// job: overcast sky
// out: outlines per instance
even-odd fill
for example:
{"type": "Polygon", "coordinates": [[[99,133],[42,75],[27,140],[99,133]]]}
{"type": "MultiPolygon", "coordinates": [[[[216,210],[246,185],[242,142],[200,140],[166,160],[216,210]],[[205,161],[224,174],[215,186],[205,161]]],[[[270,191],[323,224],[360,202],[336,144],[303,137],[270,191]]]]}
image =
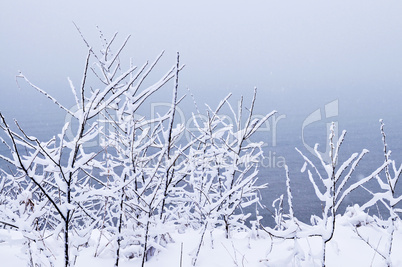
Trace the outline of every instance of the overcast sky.
{"type": "Polygon", "coordinates": [[[259,88],[259,106],[268,111],[275,109],[289,117],[300,109],[307,114],[335,99],[339,99],[341,115],[346,118],[355,114],[366,114],[377,124],[379,118],[391,114],[402,116],[400,105],[402,84],[402,1],[266,1],[102,1],[35,1],[22,0],[18,1],[0,1],[0,36],[1,40],[0,69],[0,111],[13,113],[22,102],[25,106],[34,105],[32,98],[37,93],[18,89],[14,79],[19,69],[34,82],[56,96],[63,97],[69,94],[67,76],[79,84],[87,50],[72,22],[79,26],[90,42],[96,46],[99,42],[97,26],[109,37],[118,30],[121,42],[127,35],[132,34],[126,53],[128,61],[131,55],[139,66],[147,59],[153,59],[162,49],[167,51],[159,68],[161,72],[175,63],[175,52],[180,51],[182,63],[187,65],[181,76],[181,85],[184,91],[188,86],[199,100],[215,103],[229,92],[250,96],[255,85],[259,88]]]}

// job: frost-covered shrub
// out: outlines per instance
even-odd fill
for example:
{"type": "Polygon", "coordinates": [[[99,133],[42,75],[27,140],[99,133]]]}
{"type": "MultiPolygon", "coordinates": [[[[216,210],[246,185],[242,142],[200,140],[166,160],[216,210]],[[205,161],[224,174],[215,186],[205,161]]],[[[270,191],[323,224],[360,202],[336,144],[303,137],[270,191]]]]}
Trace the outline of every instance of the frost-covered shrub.
{"type": "Polygon", "coordinates": [[[205,221],[213,227],[217,225],[223,225],[226,230],[227,237],[229,237],[230,227],[242,227],[248,215],[243,213],[241,209],[259,201],[257,191],[266,185],[255,185],[258,178],[258,166],[263,157],[262,148],[262,142],[250,142],[250,138],[258,129],[275,111],[260,119],[253,118],[253,112],[256,95],[256,90],[244,126],[242,125],[244,118],[242,117],[243,107],[241,103],[237,115],[228,101],[230,95],[220,102],[215,111],[208,107],[208,114],[203,116],[193,114],[193,121],[197,130],[193,135],[193,140],[188,154],[187,175],[185,180],[188,185],[185,189],[185,193],[194,207],[194,214],[199,221],[205,221]],[[228,124],[225,116],[221,115],[220,111],[226,104],[233,113],[233,124],[228,124]]]}
{"type": "MultiPolygon", "coordinates": [[[[114,232],[116,220],[121,214],[125,186],[144,173],[150,177],[161,174],[153,171],[153,166],[144,166],[140,172],[133,172],[124,168],[124,161],[117,162],[120,166],[110,165],[112,159],[108,160],[112,152],[115,158],[124,158],[127,154],[119,154],[122,151],[117,150],[107,153],[106,146],[89,147],[85,144],[93,144],[102,138],[108,142],[114,138],[103,129],[104,122],[99,119],[109,120],[112,113],[127,112],[132,115],[139,106],[151,95],[175,76],[179,70],[173,71],[174,67],[160,80],[148,88],[142,89],[141,85],[161,56],[151,65],[146,64],[139,69],[131,66],[125,71],[121,71],[119,56],[127,41],[128,37],[115,53],[111,52],[116,33],[103,47],[98,54],[88,44],[88,54],[80,87],[78,93],[72,81],[69,81],[78,109],[68,109],[43,90],[33,84],[22,74],[18,75],[18,79],[23,79],[31,86],[51,100],[73,118],[73,125],[66,124],[57,137],[45,142],[29,135],[17,124],[19,133],[11,129],[6,120],[1,114],[1,128],[9,140],[1,140],[9,150],[10,157],[1,154],[1,158],[13,166],[14,173],[9,174],[3,170],[2,181],[10,194],[3,194],[7,208],[11,213],[3,212],[0,216],[5,217],[3,224],[17,228],[21,231],[31,232],[36,229],[50,231],[55,236],[63,240],[65,267],[75,263],[76,252],[80,247],[85,246],[94,228],[106,228],[120,239],[121,227],[118,223],[118,231],[114,232]],[[91,72],[99,81],[98,90],[87,83],[91,72]],[[68,128],[75,130],[74,136],[70,139],[65,135],[68,128]],[[130,103],[130,106],[119,107],[120,104],[130,103]],[[19,225],[19,221],[24,221],[24,225],[19,225]]],[[[153,211],[146,199],[153,195],[146,192],[150,185],[146,183],[143,196],[139,195],[131,198],[138,198],[140,204],[146,203],[147,213],[152,216],[153,211]]],[[[148,146],[140,141],[135,148],[126,149],[128,153],[142,145],[148,146]]],[[[36,243],[40,241],[32,234],[30,238],[36,243]]],[[[135,125],[139,130],[144,125],[135,125]]],[[[156,207],[160,203],[154,200],[156,207]]],[[[121,127],[117,122],[114,126],[121,127]]],[[[116,142],[125,141],[115,139],[116,142]]],[[[154,157],[160,155],[155,152],[154,157]]],[[[138,142],[137,138],[132,142],[138,142]]],[[[156,191],[155,196],[159,195],[156,191]]]]}
{"type": "Polygon", "coordinates": [[[314,163],[299,150],[297,149],[305,161],[301,171],[303,173],[307,171],[308,177],[314,189],[316,195],[322,204],[322,212],[321,216],[313,215],[311,218],[311,225],[307,225],[299,221],[294,217],[291,199],[290,183],[287,183],[289,200],[290,215],[276,220],[280,224],[277,230],[266,228],[266,231],[277,237],[291,239],[318,236],[322,238],[322,253],[321,264],[325,266],[325,260],[327,243],[332,240],[335,230],[336,220],[339,208],[347,196],[353,191],[378,175],[388,165],[388,161],[384,163],[372,173],[368,176],[356,182],[350,182],[350,179],[360,161],[368,151],[364,149],[360,154],[356,153],[352,154],[348,159],[340,164],[338,161],[340,148],[347,131],[343,131],[338,141],[334,141],[335,133],[334,124],[332,124],[329,139],[329,145],[330,149],[329,154],[330,162],[326,163],[323,159],[318,151],[318,144],[316,144],[314,149],[319,160],[325,172],[321,173],[314,163]]]}
{"type": "Polygon", "coordinates": [[[258,165],[262,157],[262,142],[249,142],[250,138],[274,112],[255,120],[253,113],[256,96],[256,90],[248,114],[244,117],[242,103],[236,114],[226,98],[213,110],[209,108],[206,120],[198,121],[197,130],[189,133],[191,137],[186,144],[178,139],[186,129],[180,124],[175,123],[176,109],[181,100],[178,93],[180,65],[178,53],[176,63],[156,82],[144,87],[144,82],[159,61],[163,53],[151,64],[146,63],[139,68],[130,65],[125,71],[120,61],[121,54],[129,38],[125,39],[120,47],[114,48],[117,33],[108,41],[101,32],[101,49],[97,53],[77,28],[88,48],[82,81],[77,90],[72,80],[68,80],[75,100],[75,107],[69,109],[42,89],[33,84],[21,73],[17,76],[61,108],[73,121],[64,125],[59,134],[50,140],[43,141],[31,136],[17,123],[14,129],[0,113],[0,126],[6,137],[0,140],[9,151],[8,155],[0,155],[11,166],[10,171],[0,170],[0,222],[4,227],[17,229],[27,238],[26,251],[31,265],[50,265],[61,257],[54,251],[59,251],[55,244],[63,245],[64,266],[74,265],[81,250],[90,245],[92,236],[97,236],[94,255],[98,256],[107,251],[113,251],[118,267],[120,258],[136,258],[142,260],[142,265],[172,241],[169,232],[178,230],[185,231],[187,227],[210,229],[223,226],[228,238],[231,229],[246,229],[245,222],[249,215],[243,213],[242,209],[260,201],[256,191],[265,185],[255,185],[258,178],[258,165]],[[139,115],[139,108],[169,81],[173,81],[171,105],[166,112],[153,117],[139,115]],[[220,111],[224,104],[232,111],[235,125],[228,124],[220,111]],[[70,129],[74,132],[71,138],[67,133],[70,129]]]}
{"type": "Polygon", "coordinates": [[[375,191],[364,188],[371,194],[372,198],[361,207],[362,212],[377,204],[383,205],[389,213],[387,214],[380,214],[379,217],[375,216],[375,220],[378,227],[376,229],[382,232],[382,229],[386,229],[385,234],[386,238],[385,247],[379,247],[371,242],[368,237],[363,237],[356,227],[355,231],[359,236],[363,240],[378,254],[382,257],[388,266],[392,266],[391,256],[393,248],[395,233],[400,222],[400,218],[399,214],[402,213],[401,205],[402,195],[398,194],[397,185],[402,172],[402,163],[398,169],[395,160],[391,160],[391,152],[388,148],[384,126],[383,120],[380,120],[380,130],[382,137],[383,144],[384,162],[385,166],[382,172],[375,175],[375,178],[379,186],[379,190],[375,191]]]}
{"type": "Polygon", "coordinates": [[[275,111],[259,119],[253,118],[253,112],[256,95],[256,90],[247,116],[243,119],[243,105],[241,99],[239,109],[236,114],[228,101],[229,95],[220,102],[214,111],[208,105],[207,115],[193,114],[193,121],[196,131],[191,132],[192,139],[190,148],[186,155],[185,176],[181,190],[177,192],[186,200],[189,218],[199,226],[203,226],[198,250],[194,253],[193,265],[195,265],[205,232],[220,226],[224,227],[228,239],[231,229],[246,229],[245,223],[251,214],[245,214],[243,209],[259,201],[258,190],[263,188],[267,185],[257,185],[258,173],[258,167],[263,157],[262,148],[262,142],[251,142],[250,138],[275,111]],[[226,105],[232,112],[233,125],[227,122],[227,116],[221,114],[221,110],[226,105]]]}

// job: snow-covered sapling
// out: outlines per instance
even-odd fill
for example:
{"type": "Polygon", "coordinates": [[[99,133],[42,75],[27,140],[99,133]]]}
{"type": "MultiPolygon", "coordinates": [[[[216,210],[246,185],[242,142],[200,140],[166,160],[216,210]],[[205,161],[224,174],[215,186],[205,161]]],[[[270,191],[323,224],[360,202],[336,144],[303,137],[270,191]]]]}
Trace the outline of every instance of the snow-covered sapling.
{"type": "Polygon", "coordinates": [[[380,202],[389,212],[386,220],[384,220],[375,216],[375,220],[379,227],[378,230],[383,231],[382,229],[386,229],[386,236],[387,238],[384,249],[378,248],[377,244],[372,244],[368,239],[363,237],[356,227],[355,232],[377,253],[383,258],[387,266],[392,266],[391,257],[394,241],[394,236],[397,229],[400,218],[398,214],[402,213],[402,210],[400,206],[402,199],[402,195],[398,194],[397,190],[397,185],[402,172],[402,164],[397,168],[395,160],[390,160],[391,152],[388,148],[383,120],[380,120],[380,130],[382,138],[385,168],[383,170],[384,174],[382,178],[378,173],[375,177],[380,187],[379,192],[373,191],[365,187],[366,191],[372,195],[372,198],[363,205],[360,209],[364,211],[380,202]]]}

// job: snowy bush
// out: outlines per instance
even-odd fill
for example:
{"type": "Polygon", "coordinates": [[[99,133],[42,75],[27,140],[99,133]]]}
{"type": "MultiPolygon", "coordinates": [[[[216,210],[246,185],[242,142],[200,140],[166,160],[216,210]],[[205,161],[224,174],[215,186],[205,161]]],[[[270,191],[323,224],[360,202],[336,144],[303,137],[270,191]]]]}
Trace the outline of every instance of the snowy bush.
{"type": "MultiPolygon", "coordinates": [[[[185,130],[183,125],[175,123],[175,112],[182,98],[178,96],[180,66],[178,53],[176,63],[161,79],[147,87],[143,86],[145,80],[158,62],[163,53],[151,64],[146,63],[140,68],[131,66],[123,72],[120,56],[129,38],[125,39],[121,47],[113,48],[117,33],[108,42],[101,33],[102,48],[97,53],[77,28],[88,48],[82,82],[77,90],[73,82],[68,80],[78,109],[69,109],[42,89],[32,83],[21,72],[18,77],[49,99],[75,120],[71,124],[66,123],[60,134],[45,142],[31,136],[15,122],[17,130],[12,129],[0,112],[1,122],[0,126],[8,140],[0,139],[10,152],[10,156],[0,155],[1,159],[11,165],[10,171],[1,170],[0,221],[5,227],[18,230],[26,239],[26,251],[31,265],[53,265],[60,260],[54,241],[63,243],[64,266],[74,265],[81,251],[90,245],[95,247],[94,255],[98,257],[113,251],[116,267],[122,258],[139,258],[142,265],[172,241],[170,233],[191,228],[209,230],[223,226],[229,239],[231,229],[246,229],[245,222],[249,215],[243,213],[242,209],[259,201],[257,191],[265,185],[257,185],[258,163],[262,156],[261,143],[248,142],[251,137],[273,112],[260,119],[253,119],[256,90],[247,116],[243,119],[243,106],[235,114],[228,100],[229,96],[222,101],[216,110],[208,109],[207,120],[199,122],[197,132],[189,132],[192,137],[186,144],[178,139],[185,130]],[[173,79],[171,107],[164,113],[152,118],[138,115],[138,110],[156,92],[173,79]],[[236,125],[228,125],[219,112],[224,104],[232,110],[236,125]],[[74,137],[70,138],[66,135],[68,129],[75,129],[74,137]],[[95,234],[98,238],[95,244],[90,240],[95,234]],[[86,146],[99,140],[100,144],[96,146],[86,146]],[[95,90],[89,83],[97,80],[95,90]]],[[[194,265],[199,252],[194,255],[194,265]]]]}
{"type": "MultiPolygon", "coordinates": [[[[304,238],[318,236],[322,238],[321,263],[324,267],[326,263],[326,250],[328,242],[331,241],[334,235],[337,215],[339,215],[338,210],[340,206],[348,195],[357,188],[362,186],[375,177],[389,165],[388,159],[370,175],[356,182],[350,183],[350,179],[358,164],[369,151],[364,149],[360,154],[356,153],[352,154],[348,159],[341,164],[338,163],[340,148],[347,132],[343,131],[338,141],[334,141],[335,134],[334,123],[331,128],[329,139],[329,145],[330,149],[329,154],[330,162],[326,163],[323,159],[318,151],[318,144],[316,144],[314,150],[325,172],[323,175],[312,161],[296,148],[305,161],[301,170],[302,174],[307,170],[308,177],[314,189],[316,196],[322,203],[322,213],[321,217],[314,215],[311,216],[311,225],[304,224],[295,218],[293,212],[292,198],[289,178],[287,172],[287,180],[289,212],[288,219],[281,212],[277,213],[276,220],[278,225],[277,229],[266,228],[266,231],[272,235],[280,238],[293,239],[304,238]],[[321,183],[317,185],[317,181],[321,183]]],[[[282,202],[283,196],[278,200],[282,202]]]]}
{"type": "MultiPolygon", "coordinates": [[[[138,173],[134,174],[125,168],[124,162],[118,162],[119,166],[112,166],[105,148],[88,149],[85,144],[98,139],[103,130],[98,117],[103,116],[106,120],[112,111],[132,114],[146,99],[179,73],[177,68],[176,75],[173,67],[160,81],[141,91],[141,85],[160,57],[146,70],[147,63],[140,69],[132,67],[118,75],[120,68],[119,55],[127,42],[127,38],[116,54],[111,53],[111,46],[116,36],[115,34],[109,42],[105,43],[99,54],[94,52],[85,40],[89,49],[80,90],[77,93],[72,81],[69,82],[79,110],[67,109],[59,102],[40,88],[34,85],[22,74],[18,76],[52,101],[75,119],[76,133],[72,139],[66,138],[66,129],[72,125],[66,124],[58,136],[46,142],[42,142],[28,135],[17,124],[20,134],[11,129],[3,116],[1,116],[2,123],[1,127],[9,138],[9,142],[2,140],[9,150],[12,157],[0,156],[15,168],[15,173],[3,175],[3,183],[11,197],[6,197],[8,206],[13,198],[15,207],[8,207],[12,215],[2,214],[6,223],[30,234],[28,238],[36,242],[46,242],[45,237],[38,235],[42,240],[34,236],[37,230],[41,233],[51,232],[54,237],[63,239],[65,266],[73,264],[79,248],[85,246],[92,230],[99,227],[115,226],[115,218],[119,218],[118,229],[121,234],[121,208],[125,197],[124,190],[125,183],[129,183],[138,178],[138,173]],[[101,82],[102,89],[91,89],[86,83],[90,69],[101,82]],[[118,108],[122,98],[131,105],[118,108]],[[119,176],[112,168],[120,167],[119,176]],[[13,214],[18,207],[17,219],[13,214]],[[17,197],[14,190],[21,190],[17,197]]],[[[148,215],[153,214],[152,203],[145,202],[148,215]]],[[[157,172],[148,168],[142,168],[151,177],[150,173],[157,172]]],[[[108,141],[115,136],[106,136],[110,133],[103,133],[108,141]]],[[[147,193],[141,198],[149,198],[152,194],[147,193]]],[[[119,234],[115,232],[118,242],[121,240],[119,234]]],[[[136,130],[126,129],[132,135],[136,130]]],[[[149,190],[150,185],[148,184],[142,190],[149,190]]],[[[128,155],[116,153],[121,158],[128,155]]],[[[150,189],[159,187],[154,183],[150,189]]],[[[139,149],[130,144],[130,149],[139,149]]],[[[159,195],[154,191],[154,198],[159,195]]],[[[141,129],[145,124],[137,126],[141,129]]],[[[131,120],[132,124],[138,123],[131,120]]],[[[154,157],[159,155],[155,152],[154,157]]],[[[120,127],[118,123],[113,124],[120,127]]]]}
{"type": "MultiPolygon", "coordinates": [[[[252,119],[257,90],[255,90],[253,99],[243,127],[243,100],[241,99],[237,114],[228,101],[229,95],[213,110],[208,106],[207,116],[193,115],[193,120],[197,130],[197,135],[193,133],[193,139],[187,158],[186,168],[187,174],[184,181],[186,185],[182,190],[184,196],[188,198],[188,205],[191,206],[192,215],[199,224],[204,225],[199,246],[202,244],[204,235],[207,229],[211,231],[220,225],[224,226],[227,238],[229,238],[231,229],[245,229],[245,222],[251,214],[245,214],[243,209],[255,203],[259,202],[258,191],[267,185],[256,185],[258,177],[258,165],[262,158],[262,143],[248,142],[250,138],[258,129],[275,111],[265,116],[261,119],[252,119]],[[225,104],[231,110],[235,125],[228,124],[224,116],[218,114],[225,104]]],[[[193,259],[194,266],[198,256],[199,248],[193,259]]]]}
{"type": "Polygon", "coordinates": [[[381,232],[384,232],[380,235],[387,237],[383,247],[379,247],[378,244],[371,242],[368,236],[363,236],[356,227],[355,231],[358,236],[367,243],[367,245],[383,258],[387,266],[391,266],[392,264],[391,256],[396,232],[400,221],[400,218],[398,214],[402,213],[400,205],[402,199],[402,195],[398,195],[396,188],[399,178],[402,172],[402,164],[397,168],[395,160],[390,160],[391,152],[388,148],[384,126],[383,120],[380,120],[380,129],[382,137],[385,166],[383,170],[383,176],[382,178],[378,172],[375,177],[380,189],[374,192],[366,188],[363,188],[371,194],[371,199],[364,204],[361,208],[363,211],[377,204],[381,204],[388,210],[388,214],[379,215],[379,217],[375,216],[375,222],[377,225],[376,229],[381,232]]]}

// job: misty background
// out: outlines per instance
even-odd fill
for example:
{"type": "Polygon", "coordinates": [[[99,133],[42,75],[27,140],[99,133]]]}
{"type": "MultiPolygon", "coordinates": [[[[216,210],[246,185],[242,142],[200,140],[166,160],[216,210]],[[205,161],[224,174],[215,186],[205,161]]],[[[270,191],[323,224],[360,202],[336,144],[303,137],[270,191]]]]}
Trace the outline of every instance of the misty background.
{"type": "MultiPolygon", "coordinates": [[[[21,80],[15,81],[20,70],[29,79],[68,107],[74,104],[67,76],[79,87],[88,50],[73,23],[77,25],[94,48],[100,47],[99,28],[108,40],[115,32],[119,32],[116,44],[122,43],[127,35],[132,35],[121,60],[128,65],[131,56],[135,65],[141,65],[147,60],[152,60],[164,49],[165,54],[150,80],[159,78],[175,63],[177,50],[185,67],[180,76],[180,95],[187,94],[189,88],[202,112],[206,103],[213,107],[229,93],[233,92],[232,105],[244,94],[246,107],[251,100],[254,87],[258,88],[256,114],[266,114],[274,109],[278,111],[275,139],[273,135],[272,119],[258,137],[267,142],[265,154],[277,160],[285,159],[290,168],[291,177],[302,195],[312,191],[306,175],[299,172],[304,161],[293,148],[297,147],[309,156],[301,138],[303,121],[313,112],[334,100],[338,100],[338,116],[317,122],[305,130],[305,140],[311,147],[318,141],[324,148],[327,141],[326,125],[333,120],[338,122],[340,129],[348,132],[342,151],[346,157],[365,148],[371,150],[360,170],[363,176],[382,164],[383,158],[379,119],[384,119],[389,148],[393,151],[392,158],[402,162],[402,143],[399,138],[402,131],[402,21],[402,2],[396,1],[247,1],[112,1],[71,1],[62,4],[52,1],[1,1],[0,6],[0,111],[10,120],[17,119],[29,134],[47,139],[58,133],[64,123],[65,115],[62,111],[21,80]]],[[[261,179],[273,188],[265,194],[277,194],[275,185],[284,188],[284,170],[272,164],[261,171],[261,179]]],[[[189,94],[181,107],[187,116],[195,109],[189,94]]],[[[161,102],[171,100],[171,90],[168,85],[157,97],[161,102]]]]}

